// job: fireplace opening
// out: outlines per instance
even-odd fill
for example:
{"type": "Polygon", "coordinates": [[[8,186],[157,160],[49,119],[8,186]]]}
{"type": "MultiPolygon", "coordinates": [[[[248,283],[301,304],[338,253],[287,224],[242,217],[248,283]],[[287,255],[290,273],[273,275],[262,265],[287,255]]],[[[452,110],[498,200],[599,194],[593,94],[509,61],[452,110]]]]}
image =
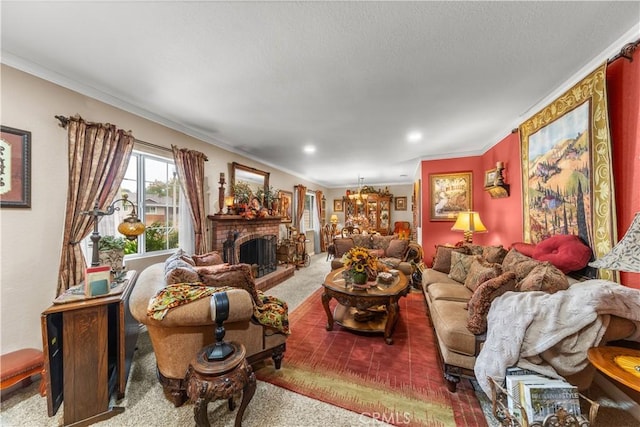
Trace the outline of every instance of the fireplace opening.
{"type": "Polygon", "coordinates": [[[276,251],[277,247],[277,237],[274,235],[264,235],[246,241],[240,244],[239,251],[239,262],[251,265],[254,271],[256,279],[275,271],[277,267],[276,251]]]}

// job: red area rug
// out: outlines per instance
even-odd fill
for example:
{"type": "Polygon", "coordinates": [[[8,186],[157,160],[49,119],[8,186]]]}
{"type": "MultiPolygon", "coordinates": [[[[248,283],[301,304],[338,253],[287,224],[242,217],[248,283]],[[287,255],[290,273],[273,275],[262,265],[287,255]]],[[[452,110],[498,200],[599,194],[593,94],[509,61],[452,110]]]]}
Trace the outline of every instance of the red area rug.
{"type": "MultiPolygon", "coordinates": [[[[435,337],[426,312],[426,305],[421,292],[412,292],[400,301],[400,316],[393,337],[394,345],[386,345],[381,334],[362,334],[346,330],[335,323],[333,331],[325,331],[326,315],[322,306],[320,289],[303,302],[289,317],[292,328],[281,370],[275,371],[271,366],[257,370],[258,379],[287,389],[394,425],[413,426],[487,426],[486,421],[469,380],[459,383],[457,393],[450,393],[446,388],[438,360],[435,337]]],[[[335,307],[336,301],[332,299],[331,308],[335,307]]]]}

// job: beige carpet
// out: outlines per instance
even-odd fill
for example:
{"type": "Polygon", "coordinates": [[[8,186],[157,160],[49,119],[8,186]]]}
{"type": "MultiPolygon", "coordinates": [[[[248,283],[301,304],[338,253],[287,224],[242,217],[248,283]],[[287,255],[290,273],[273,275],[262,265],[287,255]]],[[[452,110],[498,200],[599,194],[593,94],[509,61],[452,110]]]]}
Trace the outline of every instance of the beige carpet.
{"type": "MultiPolygon", "coordinates": [[[[242,426],[307,427],[389,425],[380,421],[297,394],[258,380],[256,393],[245,412],[242,426]]],[[[186,404],[177,409],[164,398],[162,388],[156,379],[155,358],[147,334],[143,332],[140,336],[130,375],[125,398],[117,404],[126,408],[124,413],[95,425],[100,426],[185,426],[194,425],[192,405],[186,404]]],[[[48,418],[46,399],[39,396],[37,382],[6,396],[0,407],[0,426],[52,427],[62,425],[63,415],[62,407],[54,417],[48,418]]],[[[325,254],[319,254],[312,257],[312,266],[297,270],[294,277],[271,289],[267,293],[286,299],[292,311],[312,293],[320,287],[322,278],[331,269],[325,254]]],[[[640,423],[619,409],[609,412],[605,411],[598,418],[596,427],[639,427],[640,423]]],[[[234,426],[236,412],[229,412],[226,402],[219,401],[208,404],[209,419],[212,426],[234,426]]],[[[615,406],[615,402],[601,396],[607,406],[615,406]]],[[[488,425],[497,425],[488,415],[488,425]]],[[[485,401],[487,396],[481,396],[485,401]]]]}

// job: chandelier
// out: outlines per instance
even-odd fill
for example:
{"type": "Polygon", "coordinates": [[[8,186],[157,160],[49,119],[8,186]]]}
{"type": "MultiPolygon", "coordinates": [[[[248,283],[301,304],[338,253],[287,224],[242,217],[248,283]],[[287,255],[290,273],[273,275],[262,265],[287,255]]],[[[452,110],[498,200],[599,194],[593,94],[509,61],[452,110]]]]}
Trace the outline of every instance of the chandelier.
{"type": "Polygon", "coordinates": [[[364,177],[360,177],[358,174],[358,188],[356,193],[351,193],[348,189],[347,192],[347,196],[350,200],[354,200],[357,204],[361,204],[367,200],[367,194],[362,192],[363,186],[364,177]]]}

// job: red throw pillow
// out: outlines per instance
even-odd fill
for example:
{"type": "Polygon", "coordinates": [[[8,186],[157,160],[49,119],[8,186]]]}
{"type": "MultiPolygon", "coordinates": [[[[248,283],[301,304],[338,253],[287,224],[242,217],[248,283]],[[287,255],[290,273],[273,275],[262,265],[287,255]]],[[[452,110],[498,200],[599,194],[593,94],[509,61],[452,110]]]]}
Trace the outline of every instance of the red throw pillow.
{"type": "Polygon", "coordinates": [[[590,248],[582,242],[578,236],[572,235],[554,235],[542,241],[537,244],[533,254],[533,258],[540,261],[548,261],[564,273],[578,271],[585,267],[591,258],[592,252],[590,248]]]}

